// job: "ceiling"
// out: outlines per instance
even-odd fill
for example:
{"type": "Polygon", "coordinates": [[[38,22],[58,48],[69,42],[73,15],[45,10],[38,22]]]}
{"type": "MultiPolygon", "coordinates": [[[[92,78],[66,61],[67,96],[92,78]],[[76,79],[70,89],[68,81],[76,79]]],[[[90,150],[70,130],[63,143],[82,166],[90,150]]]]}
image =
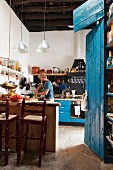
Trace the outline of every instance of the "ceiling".
{"type": "MultiPolygon", "coordinates": [[[[69,28],[68,25],[73,25],[73,10],[75,9],[87,1],[85,0],[46,0],[46,9],[45,6],[45,0],[11,0],[11,7],[20,20],[21,20],[21,13],[22,15],[22,21],[25,26],[29,31],[30,32],[37,32],[44,31],[44,11],[45,13],[45,29],[46,31],[61,30],[70,30],[74,28],[69,28]],[[23,5],[23,13],[22,10],[22,3],[23,5]]],[[[10,0],[6,0],[7,3],[10,4],[10,0]]]]}

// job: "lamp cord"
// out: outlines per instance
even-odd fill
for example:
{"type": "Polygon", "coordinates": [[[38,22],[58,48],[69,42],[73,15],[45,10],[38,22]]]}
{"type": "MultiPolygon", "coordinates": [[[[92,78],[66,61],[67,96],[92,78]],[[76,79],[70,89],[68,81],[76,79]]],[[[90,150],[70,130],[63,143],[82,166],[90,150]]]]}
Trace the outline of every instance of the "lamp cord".
{"type": "MultiPolygon", "coordinates": [[[[10,58],[10,41],[11,37],[10,39],[11,35],[10,36],[11,32],[11,0],[10,1],[10,10],[9,23],[9,60],[10,58]]],[[[8,63],[9,63],[9,62],[8,61],[8,63]]]]}
{"type": "Polygon", "coordinates": [[[44,41],[45,39],[45,19],[46,7],[46,0],[45,0],[45,4],[44,15],[44,41]]]}
{"type": "MultiPolygon", "coordinates": [[[[10,9],[9,22],[9,52],[8,65],[8,69],[9,67],[10,55],[10,45],[11,33],[11,0],[10,1],[10,9]]],[[[8,81],[9,79],[9,68],[8,70],[8,81]]]]}

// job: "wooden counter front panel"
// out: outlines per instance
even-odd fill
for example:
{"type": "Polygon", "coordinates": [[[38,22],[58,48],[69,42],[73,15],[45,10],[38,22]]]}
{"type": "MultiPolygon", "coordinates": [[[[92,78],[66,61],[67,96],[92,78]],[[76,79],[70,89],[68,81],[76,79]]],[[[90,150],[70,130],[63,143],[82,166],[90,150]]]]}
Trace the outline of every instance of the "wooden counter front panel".
{"type": "MultiPolygon", "coordinates": [[[[48,118],[47,123],[47,135],[46,150],[49,151],[55,152],[57,150],[58,142],[58,106],[53,105],[49,105],[47,106],[46,107],[46,114],[48,118]]],[[[38,151],[39,145],[39,141],[29,140],[28,141],[28,149],[30,150],[34,150],[38,151]]],[[[37,129],[40,128],[34,125],[31,125],[29,129],[29,136],[35,136],[39,134],[39,130],[37,129]]],[[[20,117],[21,110],[21,106],[19,103],[18,105],[10,106],[10,113],[15,113],[19,114],[20,117]]],[[[14,148],[15,150],[15,143],[13,139],[12,139],[10,143],[10,145],[12,149],[14,148]]],[[[12,125],[11,129],[13,130],[15,125],[16,124],[12,125]]],[[[22,147],[23,149],[24,144],[24,142],[22,147]]]]}

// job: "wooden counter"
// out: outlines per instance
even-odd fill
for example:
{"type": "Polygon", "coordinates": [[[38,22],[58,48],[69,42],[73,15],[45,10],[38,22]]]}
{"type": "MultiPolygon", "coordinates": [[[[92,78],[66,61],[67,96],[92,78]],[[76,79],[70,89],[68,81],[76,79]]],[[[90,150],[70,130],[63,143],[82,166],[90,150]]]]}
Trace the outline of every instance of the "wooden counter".
{"type": "MultiPolygon", "coordinates": [[[[59,111],[58,112],[59,108],[58,106],[61,105],[57,102],[53,102],[47,101],[46,110],[46,115],[48,116],[47,129],[47,141],[46,150],[49,151],[56,152],[58,147],[58,127],[59,111]]],[[[10,113],[15,113],[20,115],[21,111],[21,102],[10,102],[10,113]]],[[[36,141],[28,140],[28,149],[37,150],[38,150],[39,141],[36,141]]],[[[35,136],[38,132],[38,128],[32,125],[33,126],[30,126],[29,134],[33,136],[35,136]]],[[[14,142],[14,140],[10,142],[11,148],[14,148],[15,147],[14,142]]],[[[44,101],[39,101],[36,99],[32,99],[29,101],[34,102],[42,102],[44,101]]],[[[10,128],[14,129],[15,124],[10,128]]]]}

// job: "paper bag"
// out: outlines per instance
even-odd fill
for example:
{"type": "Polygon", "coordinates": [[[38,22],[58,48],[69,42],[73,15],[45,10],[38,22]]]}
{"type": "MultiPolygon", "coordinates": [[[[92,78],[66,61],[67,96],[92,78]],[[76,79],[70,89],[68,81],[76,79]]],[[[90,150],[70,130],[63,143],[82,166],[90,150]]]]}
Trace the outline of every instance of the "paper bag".
{"type": "Polygon", "coordinates": [[[82,97],[81,106],[81,110],[84,111],[88,111],[88,97],[86,93],[84,93],[82,97]]]}

